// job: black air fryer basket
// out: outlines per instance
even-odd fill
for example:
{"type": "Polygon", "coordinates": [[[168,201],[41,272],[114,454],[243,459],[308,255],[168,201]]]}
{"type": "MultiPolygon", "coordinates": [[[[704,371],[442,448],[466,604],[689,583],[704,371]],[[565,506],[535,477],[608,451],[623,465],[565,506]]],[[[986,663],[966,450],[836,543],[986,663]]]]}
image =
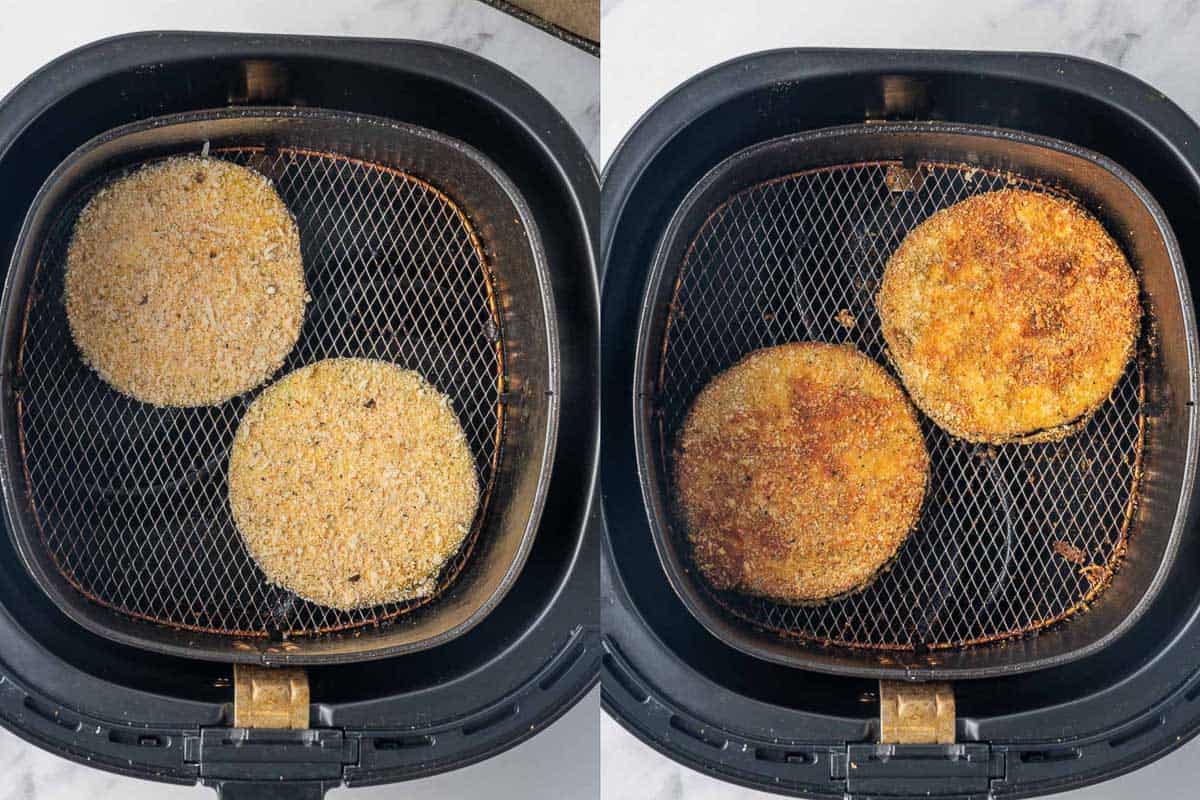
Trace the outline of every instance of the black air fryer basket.
{"type": "Polygon", "coordinates": [[[531,88],[488,62],[450,48],[413,42],[152,32],[108,40],[70,53],[29,78],[0,105],[0,258],[9,262],[3,352],[3,480],[8,510],[0,595],[0,715],[13,731],[57,753],[125,774],[184,783],[205,782],[231,795],[319,796],[331,786],[393,781],[445,771],[492,755],[543,728],[577,700],[595,679],[599,635],[595,609],[598,532],[588,517],[597,449],[597,316],[592,244],[598,189],[594,167],[566,122],[531,88]],[[419,370],[450,396],[466,430],[486,496],[472,532],[428,601],[341,613],[305,602],[268,583],[244,552],[225,506],[224,472],[230,436],[253,393],[209,409],[153,409],[117,395],[79,362],[62,315],[62,252],[81,205],[107,182],[145,162],[181,153],[203,153],[248,165],[270,177],[299,223],[311,301],[300,341],[281,373],[331,355],[383,358],[419,370]],[[233,663],[308,666],[307,729],[233,728],[233,663]],[[571,409],[572,426],[558,426],[559,409],[571,409]]]}
{"type": "Polygon", "coordinates": [[[1086,784],[1133,768],[1173,748],[1200,728],[1200,658],[1188,640],[1200,631],[1194,516],[1197,342],[1189,264],[1200,264],[1199,129],[1168,101],[1129,76],[1090,62],[1050,55],[793,50],[757,54],[714,68],[681,86],[638,121],[605,172],[602,209],[605,549],[602,570],[605,707],[640,738],[687,765],[754,788],[812,797],[1028,796],[1086,784]],[[1099,218],[1138,269],[1145,315],[1140,353],[1104,408],[1076,435],[1058,443],[985,448],[964,444],[923,423],[933,467],[922,520],[885,575],[864,591],[817,607],[787,606],[713,590],[696,571],[672,505],[671,452],[678,425],[695,395],[712,376],[755,348],[805,339],[851,343],[886,365],[873,299],[884,263],[909,229],[967,195],[1013,186],[1075,199],[1099,218]],[[949,681],[957,709],[952,744],[901,744],[882,735],[881,690],[929,680],[949,681]]]}
{"type": "Polygon", "coordinates": [[[536,531],[553,457],[559,410],[557,326],[540,235],[519,190],[482,153],[436,132],[375,117],[314,109],[235,108],[151,118],[110,131],[80,146],[47,180],[30,209],[8,277],[3,362],[17,365],[4,394],[16,397],[3,421],[3,441],[18,442],[3,465],[10,526],[18,550],[38,582],[68,615],[104,636],[178,655],[250,662],[327,663],[408,652],[442,643],[478,623],[516,580],[536,531]],[[225,470],[233,435],[255,391],[213,407],[161,410],[118,394],[83,363],[69,335],[63,293],[65,255],[72,228],[84,203],[116,178],[156,159],[199,151],[249,166],[270,178],[297,219],[311,300],[298,344],[280,370],[283,374],[325,357],[370,357],[416,369],[449,397],[464,425],[484,491],[480,510],[461,550],[443,570],[433,594],[420,600],[341,612],[303,600],[269,583],[243,547],[229,511],[225,470]]]}
{"type": "Polygon", "coordinates": [[[686,196],[665,230],[647,282],[635,369],[639,471],[660,558],[677,594],[708,629],[734,647],[787,665],[881,678],[982,677],[1057,665],[1107,646],[1137,621],[1172,567],[1193,490],[1197,436],[1187,401],[1196,394],[1197,334],[1181,256],[1163,212],[1135,178],[1105,158],[1053,139],[997,129],[941,123],[892,123],[828,128],[774,139],[741,151],[715,166],[686,196]],[[707,381],[754,350],[800,339],[851,344],[880,363],[889,363],[874,302],[886,260],[913,226],[966,196],[1011,187],[1066,196],[1097,212],[1138,269],[1146,308],[1143,343],[1110,399],[1081,431],[1058,443],[973,447],[924,420],[923,431],[932,462],[930,488],[916,529],[883,576],[863,591],[821,605],[793,606],[711,589],[692,566],[682,524],[673,516],[671,445],[695,396],[707,381]]]}

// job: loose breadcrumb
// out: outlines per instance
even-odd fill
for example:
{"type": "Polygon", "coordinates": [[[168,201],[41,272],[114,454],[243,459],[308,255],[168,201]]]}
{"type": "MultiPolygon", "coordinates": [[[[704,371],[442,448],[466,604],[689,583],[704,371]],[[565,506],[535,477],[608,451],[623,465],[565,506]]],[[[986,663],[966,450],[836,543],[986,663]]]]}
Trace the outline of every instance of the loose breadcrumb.
{"type": "Polygon", "coordinates": [[[937,213],[910,232],[888,262],[878,299],[883,334],[893,361],[916,405],[949,433],[972,442],[1000,443],[1058,440],[1079,429],[1114,390],[1134,352],[1141,317],[1136,276],[1118,246],[1095,218],[1070,201],[1024,190],[1005,190],[974,196],[937,213]]]}
{"type": "Polygon", "coordinates": [[[1078,565],[1083,565],[1088,561],[1085,552],[1078,547],[1064,540],[1056,540],[1053,545],[1052,548],[1055,553],[1071,563],[1078,565]]]}
{"type": "Polygon", "coordinates": [[[685,420],[675,464],[679,499],[697,567],[714,587],[765,596],[787,603],[819,603],[865,587],[888,565],[918,519],[929,473],[929,461],[915,413],[898,385],[879,365],[850,346],[798,343],[756,351],[711,381],[698,396],[685,420]]]}
{"type": "Polygon", "coordinates": [[[64,292],[71,333],[85,361],[118,391],[153,405],[186,407],[218,404],[260,385],[278,369],[299,338],[306,296],[298,230],[287,208],[265,176],[217,158],[178,157],[150,164],[102,189],[80,213],[68,250],[64,292]]]}
{"type": "Polygon", "coordinates": [[[471,526],[479,501],[479,486],[466,437],[448,399],[416,373],[385,362],[366,359],[329,359],[294,371],[265,390],[248,409],[238,428],[229,463],[229,499],[235,522],[252,557],[271,581],[315,603],[346,610],[430,595],[443,564],[459,549],[471,526]]]}

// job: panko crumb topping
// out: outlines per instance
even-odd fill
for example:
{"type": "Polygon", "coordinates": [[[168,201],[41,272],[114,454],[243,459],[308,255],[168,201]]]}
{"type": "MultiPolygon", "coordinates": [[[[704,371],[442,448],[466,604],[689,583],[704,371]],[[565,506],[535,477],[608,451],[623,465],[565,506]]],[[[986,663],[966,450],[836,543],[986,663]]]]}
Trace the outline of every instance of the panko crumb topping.
{"type": "Polygon", "coordinates": [[[934,214],[910,232],[887,264],[877,303],[890,356],[916,405],[949,433],[972,442],[999,443],[1058,440],[1079,429],[1108,398],[1134,355],[1141,317],[1138,280],[1119,247],[1095,218],[1071,201],[1029,191],[1012,189],[977,195],[934,214]]]}
{"type": "Polygon", "coordinates": [[[417,598],[431,594],[441,568],[458,550],[470,530],[481,496],[470,446],[448,399],[417,373],[386,362],[353,358],[324,360],[292,372],[268,388],[251,405],[237,429],[229,465],[229,500],[235,522],[252,557],[271,581],[310,601],[345,610],[417,598]]]}
{"type": "Polygon", "coordinates": [[[783,603],[818,604],[865,587],[889,564],[919,518],[929,472],[929,461],[914,410],[898,385],[879,365],[852,347],[807,342],[758,350],[713,379],[699,394],[685,420],[675,461],[678,497],[697,566],[714,588],[765,596],[783,603]]]}
{"type": "Polygon", "coordinates": [[[212,158],[176,157],[148,165],[106,186],[89,201],[77,220],[69,246],[64,289],[70,330],[85,362],[118,391],[157,406],[193,407],[221,403],[261,384],[279,369],[299,338],[307,298],[297,224],[267,178],[249,169],[212,158]]]}

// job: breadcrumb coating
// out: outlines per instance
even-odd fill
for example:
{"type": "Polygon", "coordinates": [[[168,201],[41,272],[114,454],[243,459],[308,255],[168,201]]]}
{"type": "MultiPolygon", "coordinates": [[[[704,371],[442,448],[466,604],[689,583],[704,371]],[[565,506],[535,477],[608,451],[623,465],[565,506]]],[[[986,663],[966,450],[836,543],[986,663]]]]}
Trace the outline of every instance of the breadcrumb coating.
{"type": "Polygon", "coordinates": [[[233,517],[251,556],[271,581],[310,601],[346,610],[430,595],[443,564],[460,549],[478,509],[480,492],[469,443],[448,399],[415,372],[378,360],[341,358],[321,361],[292,372],[265,390],[251,405],[237,429],[229,464],[229,499],[233,517]]]}
{"type": "Polygon", "coordinates": [[[698,395],[684,423],[675,461],[678,498],[697,567],[713,586],[795,604],[819,603],[864,588],[889,564],[918,519],[929,472],[929,460],[914,411],[896,382],[876,363],[852,347],[809,342],[758,350],[712,380],[698,395]]]}
{"type": "Polygon", "coordinates": [[[996,444],[1060,439],[1079,429],[1114,390],[1135,350],[1141,317],[1136,276],[1118,246],[1094,217],[1067,200],[1024,190],[1005,190],[974,196],[937,213],[911,231],[888,262],[877,301],[884,335],[892,359],[915,404],[947,432],[969,441],[996,444]]]}
{"type": "Polygon", "coordinates": [[[216,158],[180,157],[150,164],[100,190],[80,213],[68,250],[64,292],[70,330],[85,362],[115,389],[138,400],[158,406],[190,407],[218,404],[258,386],[279,369],[299,338],[307,298],[298,231],[292,216],[268,180],[252,170],[216,158]]]}

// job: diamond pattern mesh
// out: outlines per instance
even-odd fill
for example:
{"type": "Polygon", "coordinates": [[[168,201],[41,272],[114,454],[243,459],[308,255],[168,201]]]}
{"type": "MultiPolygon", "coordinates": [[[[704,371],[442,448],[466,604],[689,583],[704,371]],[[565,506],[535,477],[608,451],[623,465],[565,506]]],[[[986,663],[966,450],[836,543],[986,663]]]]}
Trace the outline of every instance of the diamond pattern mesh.
{"type": "MultiPolygon", "coordinates": [[[[246,636],[297,635],[348,629],[396,617],[431,598],[344,612],[307,602],[268,582],[245,550],[227,507],[227,457],[240,418],[259,390],[214,407],[161,410],[118,394],[82,363],[68,329],[62,291],[66,249],[76,217],[98,184],[69,203],[49,234],[29,295],[17,374],[17,411],[30,501],[43,541],[63,575],[91,600],[136,617],[183,628],[246,636]]],[[[467,560],[486,512],[502,423],[497,389],[503,372],[501,338],[484,257],[471,225],[447,197],[418,179],[384,167],[329,154],[287,149],[243,148],[212,153],[270,176],[297,220],[311,298],[300,339],[279,375],[324,358],[357,356],[384,359],[418,371],[450,397],[472,447],[484,494],[476,522],[462,549],[442,571],[438,592],[453,580],[467,560]]]]}
{"type": "MultiPolygon", "coordinates": [[[[914,650],[981,643],[1036,630],[1079,611],[1106,586],[1122,555],[1136,497],[1142,445],[1142,371],[1133,363],[1107,403],[1080,433],[1058,443],[980,447],[953,438],[923,417],[922,424],[932,464],[931,481],[919,524],[888,571],[863,592],[821,606],[797,607],[706,588],[714,602],[742,620],[786,636],[856,647],[914,650]]],[[[696,394],[714,376],[754,349],[800,340],[848,342],[886,366],[885,350],[874,300],[887,258],[916,224],[962,198],[1009,185],[1041,191],[1052,191],[1027,179],[958,165],[926,164],[907,170],[898,163],[866,163],[810,171],[763,183],[737,194],[711,214],[689,246],[670,308],[659,371],[659,447],[667,465],[674,438],[696,394]]],[[[682,526],[675,521],[671,535],[681,536],[682,526]]]]}

